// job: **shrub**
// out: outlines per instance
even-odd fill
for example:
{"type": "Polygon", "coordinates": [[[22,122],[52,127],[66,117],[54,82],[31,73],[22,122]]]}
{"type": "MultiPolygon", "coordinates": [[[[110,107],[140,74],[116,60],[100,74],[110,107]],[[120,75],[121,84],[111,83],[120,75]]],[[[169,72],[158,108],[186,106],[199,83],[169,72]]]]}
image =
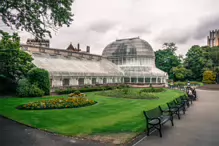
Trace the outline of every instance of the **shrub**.
{"type": "Polygon", "coordinates": [[[201,82],[197,82],[193,81],[189,83],[193,86],[201,86],[203,84],[201,82]]]}
{"type": "Polygon", "coordinates": [[[44,94],[44,92],[35,85],[33,84],[31,85],[27,79],[21,79],[18,83],[17,91],[17,95],[21,97],[42,97],[44,94]]]}
{"type": "Polygon", "coordinates": [[[31,69],[28,73],[28,79],[31,84],[36,84],[40,89],[44,91],[45,95],[49,95],[50,93],[50,80],[48,71],[47,71],[43,69],[38,68],[35,68],[31,69]]]}
{"type": "Polygon", "coordinates": [[[123,90],[122,88],[122,92],[125,94],[128,94],[129,90],[128,88],[124,88],[123,90]]]}
{"type": "Polygon", "coordinates": [[[109,86],[107,85],[108,86],[104,86],[90,87],[75,89],[76,88],[61,89],[55,91],[55,92],[60,95],[63,94],[68,94],[73,93],[77,90],[79,90],[81,92],[89,92],[100,91],[109,90],[113,90],[115,88],[121,89],[125,88],[129,88],[129,86],[127,85],[109,86]]]}
{"type": "Polygon", "coordinates": [[[29,93],[29,87],[30,85],[27,79],[20,79],[18,83],[17,91],[17,95],[21,97],[28,97],[29,93]]]}
{"type": "Polygon", "coordinates": [[[17,84],[14,82],[9,78],[8,78],[5,76],[1,74],[0,75],[0,94],[4,94],[2,95],[6,94],[10,94],[11,96],[12,93],[16,93],[16,90],[17,84]]]}
{"type": "Polygon", "coordinates": [[[107,91],[103,91],[97,94],[104,96],[119,98],[123,98],[138,99],[158,99],[159,97],[153,94],[144,92],[145,93],[140,93],[136,90],[131,90],[133,89],[128,90],[128,92],[125,91],[127,91],[126,88],[124,93],[124,89],[114,89],[116,90],[107,91]]]}
{"type": "Polygon", "coordinates": [[[176,86],[183,87],[181,86],[186,86],[187,84],[187,82],[174,82],[173,85],[176,86]]]}
{"type": "Polygon", "coordinates": [[[33,84],[34,85],[30,85],[29,93],[29,97],[42,97],[44,95],[44,91],[38,88],[37,86],[33,84]]]}
{"type": "Polygon", "coordinates": [[[22,105],[21,105],[17,107],[18,109],[31,110],[48,109],[55,109],[72,108],[77,108],[92,105],[97,103],[98,102],[91,100],[87,100],[89,99],[78,97],[80,98],[59,98],[51,100],[47,100],[39,101],[22,105]]]}
{"type": "Polygon", "coordinates": [[[145,88],[139,91],[140,93],[144,92],[147,93],[151,93],[162,92],[166,90],[163,88],[155,88],[151,87],[153,88],[145,88]]]}
{"type": "Polygon", "coordinates": [[[79,89],[78,91],[77,89],[74,93],[74,94],[79,95],[80,93],[79,89]]]}
{"type": "Polygon", "coordinates": [[[216,79],[216,74],[212,71],[208,71],[210,70],[206,71],[203,73],[203,82],[207,84],[211,84],[215,83],[216,79]]]}

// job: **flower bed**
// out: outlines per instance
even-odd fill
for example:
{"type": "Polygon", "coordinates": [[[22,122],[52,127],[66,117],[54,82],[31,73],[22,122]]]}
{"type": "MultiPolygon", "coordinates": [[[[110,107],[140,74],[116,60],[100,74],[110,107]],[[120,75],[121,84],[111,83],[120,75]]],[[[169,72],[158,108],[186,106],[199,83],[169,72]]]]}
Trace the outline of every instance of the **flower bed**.
{"type": "Polygon", "coordinates": [[[83,93],[76,94],[78,93],[72,93],[68,95],[70,96],[68,97],[85,97],[87,95],[83,93]]]}
{"type": "Polygon", "coordinates": [[[92,105],[98,103],[95,101],[91,100],[81,97],[77,97],[79,98],[61,98],[50,100],[46,100],[34,102],[18,106],[17,108],[19,109],[28,110],[32,110],[49,109],[55,109],[72,108],[77,108],[92,105]]]}

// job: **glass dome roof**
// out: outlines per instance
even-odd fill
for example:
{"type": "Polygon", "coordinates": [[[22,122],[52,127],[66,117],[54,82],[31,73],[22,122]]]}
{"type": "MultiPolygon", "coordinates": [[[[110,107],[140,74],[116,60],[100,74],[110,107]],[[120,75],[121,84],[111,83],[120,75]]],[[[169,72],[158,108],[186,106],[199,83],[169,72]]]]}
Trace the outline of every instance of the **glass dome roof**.
{"type": "Polygon", "coordinates": [[[108,59],[111,58],[130,57],[134,57],[141,56],[153,57],[154,59],[154,52],[150,44],[144,40],[143,40],[138,37],[137,38],[133,38],[117,40],[113,42],[106,46],[104,50],[103,51],[102,56],[108,58],[108,59]]]}
{"type": "Polygon", "coordinates": [[[106,58],[117,65],[123,70],[124,74],[124,76],[135,77],[133,76],[143,77],[166,76],[166,73],[155,67],[155,55],[153,50],[151,46],[148,42],[137,37],[138,38],[132,38],[117,40],[107,45],[103,51],[102,56],[106,58]]]}

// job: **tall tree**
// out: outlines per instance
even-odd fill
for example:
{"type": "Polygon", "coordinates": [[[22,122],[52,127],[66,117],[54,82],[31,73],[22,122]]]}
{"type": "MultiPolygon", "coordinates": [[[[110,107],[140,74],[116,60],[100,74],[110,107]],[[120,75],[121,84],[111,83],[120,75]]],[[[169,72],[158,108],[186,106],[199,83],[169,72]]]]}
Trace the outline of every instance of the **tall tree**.
{"type": "Polygon", "coordinates": [[[201,81],[203,77],[203,72],[206,70],[210,70],[208,69],[212,68],[212,60],[207,57],[209,56],[206,56],[206,52],[205,49],[197,45],[193,46],[192,46],[187,53],[186,56],[184,63],[184,65],[186,68],[191,70],[193,74],[192,73],[191,80],[196,80],[201,81]]]}
{"type": "Polygon", "coordinates": [[[192,75],[192,71],[188,69],[184,68],[186,67],[180,66],[176,66],[178,67],[173,67],[171,70],[172,75],[173,73],[173,79],[176,81],[183,81],[188,80],[191,75],[192,75]]]}
{"type": "Polygon", "coordinates": [[[177,67],[181,62],[180,57],[177,56],[175,52],[177,49],[176,45],[173,43],[164,43],[163,48],[164,48],[163,50],[159,50],[155,52],[155,58],[156,56],[155,62],[157,67],[162,70],[168,73],[168,74],[171,80],[172,79],[174,78],[174,76],[171,71],[171,70],[173,67],[177,67]]]}
{"type": "Polygon", "coordinates": [[[69,26],[73,20],[72,18],[71,7],[73,0],[0,0],[0,17],[5,24],[10,27],[18,29],[24,30],[31,33],[37,38],[42,38],[48,35],[51,37],[51,30],[56,30],[64,25],[65,25],[69,26]]]}
{"type": "MultiPolygon", "coordinates": [[[[9,88],[12,85],[16,85],[19,79],[26,76],[28,71],[35,66],[30,62],[33,60],[31,56],[27,53],[21,50],[20,47],[20,40],[17,34],[10,35],[7,33],[2,33],[1,39],[0,42],[0,86],[3,87],[5,86],[7,88],[6,84],[5,84],[6,82],[9,88]]],[[[14,88],[16,87],[14,86],[13,86],[14,88]]]]}

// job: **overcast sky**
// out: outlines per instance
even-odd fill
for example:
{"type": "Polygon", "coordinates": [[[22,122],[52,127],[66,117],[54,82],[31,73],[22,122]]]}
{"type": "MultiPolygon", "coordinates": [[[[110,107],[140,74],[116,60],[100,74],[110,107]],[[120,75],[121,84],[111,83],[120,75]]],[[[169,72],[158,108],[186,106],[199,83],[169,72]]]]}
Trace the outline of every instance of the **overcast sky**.
{"type": "MultiPolygon", "coordinates": [[[[63,27],[55,34],[51,40],[51,47],[58,48],[66,48],[71,41],[74,46],[78,43],[80,43],[83,51],[87,45],[91,45],[91,52],[95,54],[101,54],[104,47],[113,41],[119,39],[139,36],[141,38],[149,42],[155,51],[156,50],[161,49],[164,42],[174,42],[178,47],[177,53],[184,55],[191,46],[196,44],[199,45],[206,45],[207,41],[206,38],[210,30],[215,29],[219,29],[219,0],[75,0],[72,6],[72,9],[75,16],[71,27],[63,27]]],[[[26,41],[26,39],[32,35],[25,33],[21,33],[22,41],[26,41]]]]}

